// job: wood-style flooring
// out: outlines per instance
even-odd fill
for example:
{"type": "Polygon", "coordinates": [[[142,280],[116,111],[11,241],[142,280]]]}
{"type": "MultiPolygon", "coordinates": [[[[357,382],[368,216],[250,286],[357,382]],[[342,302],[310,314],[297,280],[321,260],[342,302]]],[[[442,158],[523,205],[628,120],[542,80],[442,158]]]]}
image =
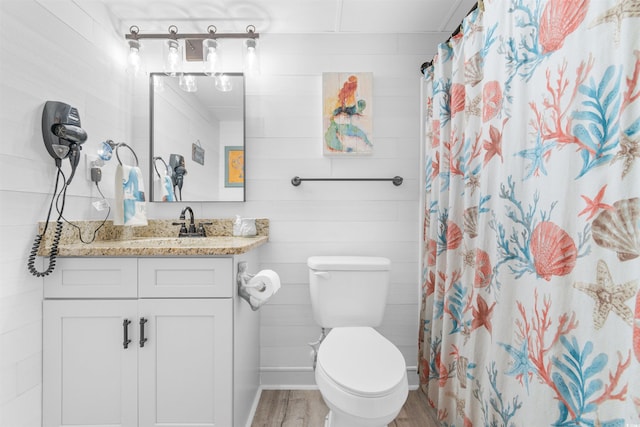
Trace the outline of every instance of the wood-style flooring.
{"type": "MultiPolygon", "coordinates": [[[[323,427],[325,417],[328,412],[328,408],[324,402],[319,391],[315,390],[263,390],[260,399],[251,427],[323,427]]],[[[426,399],[421,390],[409,391],[409,396],[397,418],[388,427],[437,427],[438,425],[431,416],[426,399]]]]}

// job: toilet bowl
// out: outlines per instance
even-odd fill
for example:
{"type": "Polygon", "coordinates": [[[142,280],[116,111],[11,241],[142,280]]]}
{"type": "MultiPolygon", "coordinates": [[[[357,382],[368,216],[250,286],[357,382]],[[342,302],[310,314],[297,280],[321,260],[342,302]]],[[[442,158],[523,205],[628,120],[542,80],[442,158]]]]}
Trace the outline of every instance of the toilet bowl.
{"type": "Polygon", "coordinates": [[[395,346],[371,327],[339,327],[331,330],[322,343],[318,351],[315,378],[319,389],[330,411],[325,423],[325,427],[386,427],[399,413],[408,395],[408,383],[404,358],[395,346]]]}
{"type": "Polygon", "coordinates": [[[381,324],[386,306],[391,266],[390,260],[382,257],[354,256],[313,256],[308,259],[311,304],[314,319],[323,329],[323,336],[316,356],[315,375],[316,383],[330,411],[324,427],[386,427],[399,413],[408,395],[408,382],[404,357],[396,347],[373,328],[381,324]],[[324,331],[329,328],[330,332],[324,337],[324,331]]]}

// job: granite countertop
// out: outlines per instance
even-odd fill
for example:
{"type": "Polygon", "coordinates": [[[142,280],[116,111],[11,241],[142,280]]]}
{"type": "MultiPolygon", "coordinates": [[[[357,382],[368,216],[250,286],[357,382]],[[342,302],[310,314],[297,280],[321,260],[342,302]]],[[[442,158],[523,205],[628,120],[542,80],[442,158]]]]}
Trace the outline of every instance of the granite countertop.
{"type": "MultiPolygon", "coordinates": [[[[110,220],[96,233],[96,239],[91,243],[83,243],[79,236],[79,231],[84,241],[90,241],[94,231],[102,223],[98,221],[72,221],[79,229],[64,223],[58,250],[58,257],[106,256],[201,256],[232,255],[243,254],[268,242],[269,224],[268,219],[256,219],[257,237],[236,237],[232,236],[233,219],[203,219],[196,222],[209,222],[213,224],[205,226],[207,237],[177,237],[179,227],[174,225],[172,220],[149,220],[148,226],[138,227],[115,226],[110,220]]],[[[47,256],[51,246],[55,224],[50,222],[38,255],[47,256]]],[[[39,223],[39,233],[44,229],[44,223],[39,223]]]]}

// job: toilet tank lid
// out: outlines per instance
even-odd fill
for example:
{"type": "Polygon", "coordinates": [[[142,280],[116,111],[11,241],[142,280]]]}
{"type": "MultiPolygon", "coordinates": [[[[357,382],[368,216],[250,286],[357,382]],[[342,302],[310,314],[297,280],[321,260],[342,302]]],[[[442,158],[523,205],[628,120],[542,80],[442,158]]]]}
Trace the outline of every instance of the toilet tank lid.
{"type": "Polygon", "coordinates": [[[358,256],[313,256],[308,258],[307,263],[308,267],[314,270],[345,271],[383,271],[390,270],[391,263],[389,259],[382,257],[358,256]]]}

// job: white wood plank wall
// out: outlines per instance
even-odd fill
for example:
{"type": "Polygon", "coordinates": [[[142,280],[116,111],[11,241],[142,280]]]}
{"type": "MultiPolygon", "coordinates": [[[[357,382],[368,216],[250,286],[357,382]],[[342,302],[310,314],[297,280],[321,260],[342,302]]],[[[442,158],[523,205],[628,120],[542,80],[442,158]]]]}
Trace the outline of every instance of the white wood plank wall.
{"type": "MultiPolygon", "coordinates": [[[[198,217],[268,217],[271,221],[270,243],[262,250],[261,264],[250,269],[271,268],[279,273],[284,284],[279,294],[261,311],[261,365],[263,386],[271,388],[305,387],[314,385],[307,342],[315,340],[319,331],[310,314],[306,260],[310,255],[351,254],[387,256],[392,260],[392,287],[386,317],[380,331],[403,350],[408,366],[415,367],[418,309],[419,95],[419,65],[434,54],[436,45],[447,35],[351,35],[347,34],[285,35],[262,34],[260,40],[262,77],[247,83],[247,203],[190,203],[198,217]],[[374,155],[362,158],[322,157],[321,73],[330,72],[374,72],[374,155]],[[390,182],[305,182],[298,188],[289,183],[294,175],[305,177],[381,177],[404,176],[404,185],[395,188],[390,182]]],[[[137,150],[146,178],[148,169],[148,82],[141,78],[134,82],[124,73],[125,42],[106,14],[97,22],[78,6],[100,8],[97,2],[1,0],[0,11],[0,181],[0,427],[39,426],[41,407],[41,318],[42,280],[30,276],[25,268],[37,221],[45,219],[56,170],[41,141],[41,109],[46,100],[64,101],[78,108],[89,137],[82,153],[95,153],[99,142],[108,139],[130,143],[137,150]]],[[[66,215],[71,220],[102,218],[89,204],[98,196],[94,186],[85,177],[84,159],[68,192],[66,215]]],[[[154,218],[176,218],[186,203],[172,205],[150,204],[148,212],[154,218]]],[[[106,165],[101,187],[108,198],[112,196],[114,161],[106,165]]]]}
{"type": "MultiPolygon", "coordinates": [[[[418,272],[420,144],[419,66],[434,54],[437,43],[446,38],[445,33],[428,35],[262,34],[259,41],[261,76],[246,81],[246,131],[247,203],[192,204],[198,215],[209,217],[232,217],[237,214],[249,217],[265,217],[271,219],[270,242],[262,251],[261,265],[252,269],[268,268],[279,272],[283,288],[261,311],[261,380],[265,388],[305,388],[315,386],[308,342],[316,340],[320,332],[311,315],[306,260],[311,255],[353,254],[389,257],[392,261],[391,288],[385,320],[379,330],[400,348],[410,369],[410,384],[416,385],[419,276],[418,272]],[[374,153],[370,156],[355,158],[324,157],[322,153],[322,72],[360,72],[373,72],[374,131],[374,153]],[[303,177],[384,177],[403,176],[405,182],[398,188],[387,182],[304,182],[298,187],[291,186],[290,179],[297,175],[303,177]]],[[[143,81],[135,86],[138,94],[135,98],[137,121],[147,123],[148,84],[143,81]]],[[[180,209],[155,204],[149,208],[154,217],[176,218],[180,209]]],[[[134,126],[134,140],[141,144],[149,139],[146,127],[134,126]]]]}
{"type": "Polygon", "coordinates": [[[310,255],[349,254],[388,256],[392,262],[390,299],[384,322],[379,330],[400,348],[413,372],[410,377],[413,384],[418,383],[415,373],[418,329],[419,147],[419,65],[429,57],[441,34],[428,39],[417,35],[267,35],[260,37],[262,76],[256,81],[247,81],[247,203],[242,206],[205,205],[202,210],[213,215],[234,214],[269,217],[271,221],[270,242],[263,252],[261,267],[276,270],[280,275],[284,287],[261,311],[261,379],[265,388],[296,388],[314,385],[308,342],[315,340],[321,332],[311,316],[306,261],[310,255]],[[374,73],[374,155],[360,158],[323,157],[322,152],[322,72],[370,71],[374,73]],[[405,180],[403,186],[395,187],[389,182],[304,182],[298,187],[291,186],[290,179],[297,175],[304,177],[390,177],[401,175],[405,180]]]}
{"type": "MultiPolygon", "coordinates": [[[[123,71],[122,40],[105,24],[96,22],[69,1],[48,2],[48,8],[33,0],[1,0],[0,6],[0,154],[0,427],[39,427],[41,418],[42,298],[42,280],[31,276],[25,267],[36,231],[36,222],[45,219],[55,176],[54,162],[44,148],[41,129],[42,108],[46,100],[66,102],[78,108],[82,124],[90,136],[83,152],[94,151],[98,142],[105,139],[127,140],[130,136],[131,86],[123,71]],[[71,27],[59,19],[56,14],[73,18],[74,23],[71,27]]],[[[89,205],[97,193],[91,183],[85,179],[84,160],[69,189],[65,214],[71,219],[94,219],[101,216],[89,205]]],[[[69,172],[68,161],[64,161],[64,171],[69,172]]],[[[113,179],[111,175],[107,184],[112,186],[113,179]]]]}

